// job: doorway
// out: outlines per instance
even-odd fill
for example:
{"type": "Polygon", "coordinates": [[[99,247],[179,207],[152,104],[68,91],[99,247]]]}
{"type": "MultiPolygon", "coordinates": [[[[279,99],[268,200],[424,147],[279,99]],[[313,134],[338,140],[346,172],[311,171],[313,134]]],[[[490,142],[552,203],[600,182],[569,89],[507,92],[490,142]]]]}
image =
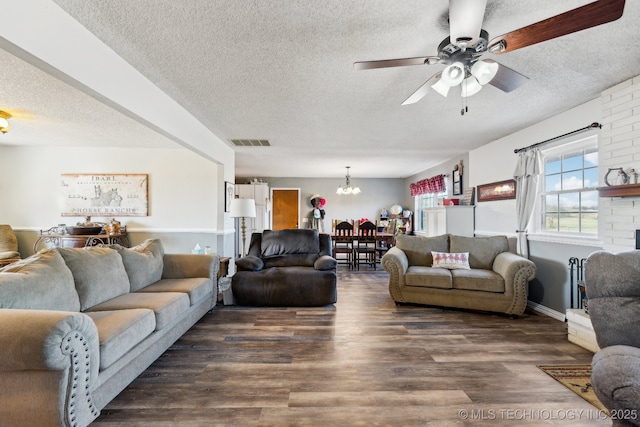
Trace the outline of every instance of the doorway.
{"type": "Polygon", "coordinates": [[[272,204],[272,230],[278,230],[294,228],[299,228],[300,196],[300,189],[273,188],[271,196],[272,204]]]}

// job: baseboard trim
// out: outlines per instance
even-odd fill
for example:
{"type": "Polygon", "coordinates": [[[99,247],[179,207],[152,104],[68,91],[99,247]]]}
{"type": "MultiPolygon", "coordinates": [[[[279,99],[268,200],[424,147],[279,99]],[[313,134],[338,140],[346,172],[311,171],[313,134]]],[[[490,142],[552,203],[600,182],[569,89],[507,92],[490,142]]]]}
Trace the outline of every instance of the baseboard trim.
{"type": "Polygon", "coordinates": [[[565,314],[549,308],[540,304],[530,301],[527,302],[527,307],[536,312],[547,316],[563,322],[567,319],[565,314]]]}

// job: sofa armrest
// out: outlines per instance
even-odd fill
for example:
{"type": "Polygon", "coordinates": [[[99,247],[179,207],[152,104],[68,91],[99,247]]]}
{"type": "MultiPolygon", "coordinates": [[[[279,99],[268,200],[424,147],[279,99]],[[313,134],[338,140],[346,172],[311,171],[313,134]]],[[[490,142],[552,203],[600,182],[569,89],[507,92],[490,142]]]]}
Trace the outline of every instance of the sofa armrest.
{"type": "Polygon", "coordinates": [[[99,358],[99,344],[97,328],[92,320],[83,313],[44,310],[0,309],[0,399],[3,403],[0,407],[0,418],[12,425],[87,425],[100,414],[93,402],[91,394],[98,378],[99,358]]]}
{"type": "Polygon", "coordinates": [[[327,255],[321,255],[314,263],[314,269],[319,270],[335,270],[337,267],[337,260],[331,256],[327,255]]]}
{"type": "Polygon", "coordinates": [[[201,278],[205,277],[212,279],[215,284],[220,266],[220,261],[219,257],[215,255],[193,254],[164,254],[163,262],[164,262],[162,277],[164,279],[201,278]]]}
{"type": "Polygon", "coordinates": [[[406,254],[396,246],[394,246],[387,251],[383,256],[381,260],[381,265],[389,274],[389,290],[394,301],[403,302],[404,300],[400,291],[400,287],[405,285],[405,275],[409,266],[409,262],[406,254]]]}
{"type": "Polygon", "coordinates": [[[264,264],[263,260],[259,257],[251,255],[247,255],[247,256],[239,258],[235,260],[235,264],[237,271],[259,271],[264,268],[264,264]]]}
{"type": "Polygon", "coordinates": [[[496,256],[493,265],[493,271],[503,277],[505,284],[505,293],[513,293],[513,302],[511,308],[506,312],[516,314],[521,314],[526,307],[528,296],[528,283],[535,278],[536,270],[536,265],[530,260],[516,254],[509,252],[502,252],[496,256]]]}

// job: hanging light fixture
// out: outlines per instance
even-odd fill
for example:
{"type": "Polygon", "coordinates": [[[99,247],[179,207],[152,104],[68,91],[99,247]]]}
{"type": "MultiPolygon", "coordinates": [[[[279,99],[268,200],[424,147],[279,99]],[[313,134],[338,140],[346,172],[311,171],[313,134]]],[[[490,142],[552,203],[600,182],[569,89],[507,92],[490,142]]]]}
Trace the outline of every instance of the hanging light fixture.
{"type": "Polygon", "coordinates": [[[12,117],[9,113],[2,111],[0,111],[0,131],[4,134],[6,134],[9,130],[9,124],[8,120],[12,117]]]}
{"type": "Polygon", "coordinates": [[[464,80],[465,76],[465,68],[463,63],[459,62],[455,62],[444,69],[440,78],[432,87],[435,90],[443,96],[446,97],[450,88],[459,84],[464,80]]]}
{"type": "Polygon", "coordinates": [[[342,195],[358,194],[362,191],[357,187],[351,187],[350,180],[350,176],[349,172],[350,166],[347,166],[346,183],[345,187],[339,186],[335,194],[342,195]]]}
{"type": "Polygon", "coordinates": [[[499,64],[491,60],[477,60],[471,67],[460,62],[453,63],[443,70],[442,75],[432,87],[437,92],[446,98],[450,88],[461,84],[461,93],[462,97],[466,97],[471,96],[479,92],[485,84],[489,83],[496,75],[499,68],[499,64]]]}

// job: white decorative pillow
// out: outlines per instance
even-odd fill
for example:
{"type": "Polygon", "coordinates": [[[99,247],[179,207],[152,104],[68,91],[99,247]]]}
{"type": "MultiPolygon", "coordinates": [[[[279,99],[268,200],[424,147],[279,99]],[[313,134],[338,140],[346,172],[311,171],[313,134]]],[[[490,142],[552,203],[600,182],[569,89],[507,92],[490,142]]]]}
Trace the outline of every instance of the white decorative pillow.
{"type": "Polygon", "coordinates": [[[438,252],[432,251],[433,263],[432,267],[437,267],[449,269],[470,269],[469,262],[469,252],[459,253],[452,253],[438,252]]]}

